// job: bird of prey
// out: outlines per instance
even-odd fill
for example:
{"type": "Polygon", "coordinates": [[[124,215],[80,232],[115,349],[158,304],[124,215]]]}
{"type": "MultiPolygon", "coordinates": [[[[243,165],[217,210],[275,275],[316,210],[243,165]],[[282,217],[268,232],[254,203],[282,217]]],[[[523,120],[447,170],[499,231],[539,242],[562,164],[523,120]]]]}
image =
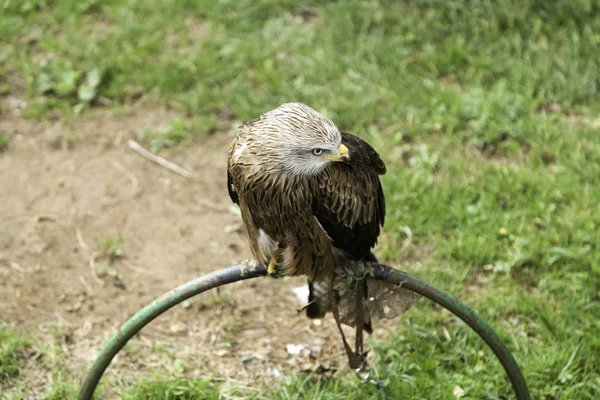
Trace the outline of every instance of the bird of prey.
{"type": "MultiPolygon", "coordinates": [[[[336,301],[332,286],[335,272],[340,266],[362,261],[376,261],[371,251],[376,242],[385,218],[385,200],[379,176],[385,174],[386,166],[376,151],[367,142],[352,134],[340,131],[333,122],[322,114],[301,103],[286,103],[242,125],[229,150],[227,185],[231,200],[239,205],[254,259],[268,266],[268,273],[282,275],[304,275],[308,277],[310,293],[307,313],[310,318],[320,318],[331,308],[341,331],[339,317],[332,306],[336,301]]],[[[363,330],[372,331],[369,313],[356,316],[357,335],[363,330]]],[[[365,282],[359,297],[367,299],[367,287],[365,282]]],[[[357,337],[357,350],[353,355],[362,357],[362,343],[360,350],[357,337]]],[[[344,337],[346,352],[348,347],[344,337]]]]}

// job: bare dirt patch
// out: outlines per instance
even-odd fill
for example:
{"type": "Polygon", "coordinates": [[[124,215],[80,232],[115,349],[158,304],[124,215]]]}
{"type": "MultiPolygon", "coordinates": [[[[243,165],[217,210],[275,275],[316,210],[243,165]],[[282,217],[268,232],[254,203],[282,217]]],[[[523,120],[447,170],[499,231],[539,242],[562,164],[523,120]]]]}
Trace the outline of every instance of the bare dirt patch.
{"type": "MultiPolygon", "coordinates": [[[[35,122],[17,116],[0,118],[0,130],[10,138],[8,149],[0,154],[0,312],[2,321],[18,332],[27,333],[60,349],[60,361],[76,381],[80,381],[107,339],[126,319],[159,295],[187,281],[215,269],[238,263],[250,256],[239,217],[232,211],[225,184],[226,150],[233,133],[219,133],[196,140],[193,144],[163,151],[160,155],[195,173],[194,179],[185,179],[142,158],[127,147],[127,141],[140,129],[157,127],[176,116],[164,109],[138,110],[127,116],[111,116],[104,112],[71,121],[35,122]],[[120,237],[121,258],[107,256],[106,241],[120,237]]],[[[335,364],[348,371],[340,339],[330,316],[319,326],[295,311],[300,306],[291,289],[305,284],[303,278],[278,280],[264,279],[231,285],[203,295],[164,314],[141,332],[117,357],[104,377],[123,384],[156,371],[175,371],[183,367],[187,376],[220,376],[256,387],[256,381],[335,364]],[[307,346],[298,356],[290,354],[289,344],[307,346]]],[[[49,374],[39,371],[42,364],[28,363],[23,378],[32,393],[43,390],[49,383],[49,374]]],[[[385,336],[390,324],[379,324],[374,338],[385,336]]],[[[104,387],[104,396],[111,397],[112,388],[104,387]]]]}

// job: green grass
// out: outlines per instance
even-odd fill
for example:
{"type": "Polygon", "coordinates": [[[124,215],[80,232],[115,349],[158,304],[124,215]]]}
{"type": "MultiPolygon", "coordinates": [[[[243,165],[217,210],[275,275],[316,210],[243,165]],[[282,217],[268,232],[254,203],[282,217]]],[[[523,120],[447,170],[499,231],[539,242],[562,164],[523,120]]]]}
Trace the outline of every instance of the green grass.
{"type": "Polygon", "coordinates": [[[7,148],[8,146],[9,139],[8,138],[5,134],[1,133],[0,134],[0,152],[1,152],[7,148]]]}
{"type": "MultiPolygon", "coordinates": [[[[229,1],[6,1],[0,9],[0,78],[20,77],[26,86],[10,83],[3,93],[24,91],[31,104],[25,114],[33,118],[68,117],[95,108],[130,106],[144,96],[182,110],[183,119],[171,122],[167,131],[139,132],[155,149],[185,143],[194,134],[224,126],[230,120],[251,119],[285,101],[302,101],[328,114],[341,126],[367,138],[385,156],[389,172],[383,179],[388,203],[387,241],[379,254],[392,263],[404,263],[412,272],[461,297],[489,320],[508,344],[525,371],[534,399],[594,399],[600,393],[600,210],[600,96],[600,6],[598,0],[502,0],[495,2],[461,0],[302,2],[289,0],[229,1]],[[397,244],[405,238],[400,226],[410,226],[413,246],[401,254],[397,244]]],[[[400,335],[375,345],[376,360],[372,373],[382,388],[352,380],[315,380],[299,375],[285,381],[268,396],[283,399],[391,398],[452,399],[457,385],[465,392],[463,398],[494,399],[511,397],[502,368],[478,338],[449,314],[423,300],[400,321],[400,335]]],[[[196,398],[204,382],[144,382],[127,398],[196,398]]],[[[206,398],[216,398],[218,386],[211,386],[206,398]]]]}
{"type": "Polygon", "coordinates": [[[0,324],[0,398],[10,400],[22,399],[31,394],[29,388],[25,388],[20,379],[24,365],[28,361],[37,363],[43,374],[51,376],[51,384],[37,398],[44,400],[59,400],[75,397],[79,387],[67,377],[64,371],[64,360],[61,352],[51,345],[37,343],[35,339],[28,336],[23,336],[0,324]]]}
{"type": "Polygon", "coordinates": [[[20,372],[19,360],[22,356],[25,346],[25,341],[24,339],[13,334],[7,328],[0,327],[0,383],[4,382],[11,378],[17,377],[20,372]]]}
{"type": "Polygon", "coordinates": [[[135,387],[127,390],[123,398],[125,400],[136,400],[145,399],[149,400],[160,399],[173,399],[190,400],[194,399],[205,400],[215,400],[219,399],[219,392],[210,386],[208,380],[198,380],[174,379],[169,381],[159,380],[145,380],[135,387]]]}

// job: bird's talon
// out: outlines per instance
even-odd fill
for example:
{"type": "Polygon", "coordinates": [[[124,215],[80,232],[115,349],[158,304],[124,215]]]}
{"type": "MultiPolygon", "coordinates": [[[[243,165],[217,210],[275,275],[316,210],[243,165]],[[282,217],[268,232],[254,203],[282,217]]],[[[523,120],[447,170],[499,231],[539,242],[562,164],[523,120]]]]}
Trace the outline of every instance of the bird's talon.
{"type": "Polygon", "coordinates": [[[271,275],[275,273],[276,272],[275,267],[275,263],[274,259],[271,259],[268,265],[267,270],[268,274],[271,275]]]}
{"type": "Polygon", "coordinates": [[[349,365],[351,369],[356,369],[357,371],[355,372],[360,372],[364,370],[364,369],[367,365],[367,356],[369,352],[369,350],[366,351],[360,354],[354,353],[353,357],[349,359],[349,365]]]}
{"type": "Polygon", "coordinates": [[[267,270],[267,275],[271,278],[278,278],[279,276],[277,272],[276,267],[275,260],[273,259],[271,259],[268,265],[267,270]]]}

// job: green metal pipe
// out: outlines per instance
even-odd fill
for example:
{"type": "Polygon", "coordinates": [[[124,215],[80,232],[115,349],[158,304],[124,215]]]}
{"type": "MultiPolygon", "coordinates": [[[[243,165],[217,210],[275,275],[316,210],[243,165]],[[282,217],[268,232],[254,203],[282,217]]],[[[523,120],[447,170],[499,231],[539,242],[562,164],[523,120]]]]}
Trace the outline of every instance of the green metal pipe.
{"type": "Polygon", "coordinates": [[[411,277],[404,272],[379,264],[371,263],[367,268],[368,272],[374,279],[389,282],[403,287],[431,300],[445,308],[461,319],[481,337],[498,358],[508,376],[518,400],[531,400],[530,394],[526,382],[518,364],[512,354],[492,327],[475,312],[459,299],[440,289],[411,277]]]}
{"type": "Polygon", "coordinates": [[[188,282],[164,294],[150,303],[123,324],[118,333],[111,337],[93,364],[78,394],[78,400],[90,400],[104,372],[116,354],[124,347],[127,342],[145,326],[167,310],[196,295],[206,291],[226,284],[267,275],[265,267],[238,264],[227,268],[216,271],[188,282]]]}
{"type": "MultiPolygon", "coordinates": [[[[132,317],[121,327],[120,331],[111,338],[92,366],[82,386],[78,396],[79,400],[91,400],[95,390],[104,372],[114,357],[134,335],[155,318],[167,310],[189,298],[208,290],[226,284],[242,280],[265,276],[267,272],[265,267],[239,264],[209,274],[205,276],[186,283],[172,290],[155,300],[132,317]]],[[[488,345],[501,362],[511,382],[518,400],[531,400],[525,380],[516,361],[508,349],[491,327],[479,316],[462,302],[446,292],[411,277],[404,272],[393,269],[387,266],[369,262],[366,267],[369,278],[384,281],[401,286],[417,293],[439,304],[460,318],[476,332],[488,345]]]]}

